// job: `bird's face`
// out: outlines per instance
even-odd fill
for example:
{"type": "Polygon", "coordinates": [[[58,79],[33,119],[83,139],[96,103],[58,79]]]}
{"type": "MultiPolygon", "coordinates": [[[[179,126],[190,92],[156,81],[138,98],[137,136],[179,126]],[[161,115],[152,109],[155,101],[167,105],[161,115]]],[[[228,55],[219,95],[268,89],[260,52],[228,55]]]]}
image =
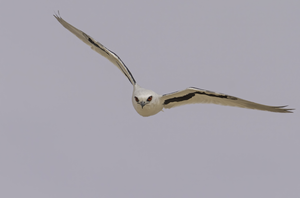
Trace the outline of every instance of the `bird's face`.
{"type": "Polygon", "coordinates": [[[136,84],[132,97],[132,102],[135,109],[139,114],[145,117],[149,116],[154,115],[162,110],[163,106],[161,100],[160,101],[161,96],[150,90],[145,89],[140,87],[137,85],[136,84]]]}
{"type": "Polygon", "coordinates": [[[137,104],[141,106],[142,110],[144,107],[145,106],[152,102],[153,96],[151,95],[147,97],[143,96],[137,97],[139,96],[134,96],[134,99],[137,104]]]}
{"type": "Polygon", "coordinates": [[[153,115],[161,111],[162,107],[163,106],[159,105],[159,101],[157,96],[153,94],[154,95],[146,94],[148,95],[142,94],[144,95],[134,95],[132,100],[135,110],[141,115],[145,117],[153,115]]]}

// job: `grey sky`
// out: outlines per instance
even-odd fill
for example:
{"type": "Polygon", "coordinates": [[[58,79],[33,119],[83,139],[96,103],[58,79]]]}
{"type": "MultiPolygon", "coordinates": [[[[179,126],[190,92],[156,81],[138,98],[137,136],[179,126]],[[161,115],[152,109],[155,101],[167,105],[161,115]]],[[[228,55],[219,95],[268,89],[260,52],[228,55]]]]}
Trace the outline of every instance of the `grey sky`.
{"type": "Polygon", "coordinates": [[[300,116],[299,70],[300,58],[300,1],[220,1],[136,1],[105,1],[101,0],[73,1],[56,0],[46,1],[5,1],[0,6],[1,33],[0,86],[0,187],[0,197],[10,198],[97,197],[159,198],[196,197],[223,198],[284,197],[295,198],[300,196],[300,116]],[[267,105],[288,105],[297,110],[292,114],[283,114],[214,105],[189,105],[176,108],[145,118],[137,114],[131,104],[132,87],[127,78],[111,63],[92,50],[59,24],[53,15],[58,9],[65,20],[90,35],[120,56],[140,85],[161,94],[172,92],[192,86],[228,94],[267,105]]]}

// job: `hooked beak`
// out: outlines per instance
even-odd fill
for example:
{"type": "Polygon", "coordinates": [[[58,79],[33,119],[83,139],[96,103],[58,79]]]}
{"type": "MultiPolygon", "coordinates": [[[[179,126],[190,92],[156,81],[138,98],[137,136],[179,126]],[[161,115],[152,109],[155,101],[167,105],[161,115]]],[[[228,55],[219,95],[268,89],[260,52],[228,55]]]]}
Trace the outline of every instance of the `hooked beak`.
{"type": "Polygon", "coordinates": [[[147,104],[143,101],[142,100],[139,104],[140,104],[142,108],[143,110],[143,107],[147,104]]]}

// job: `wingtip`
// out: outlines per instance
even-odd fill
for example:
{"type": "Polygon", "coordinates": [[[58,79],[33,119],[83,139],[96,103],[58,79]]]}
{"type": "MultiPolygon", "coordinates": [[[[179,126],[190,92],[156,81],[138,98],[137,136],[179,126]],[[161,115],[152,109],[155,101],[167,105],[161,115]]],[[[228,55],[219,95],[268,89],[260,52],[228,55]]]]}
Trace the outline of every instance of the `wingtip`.
{"type": "Polygon", "coordinates": [[[53,15],[56,19],[61,18],[59,10],[58,10],[56,14],[55,10],[53,15]]]}
{"type": "Polygon", "coordinates": [[[295,113],[293,111],[296,109],[288,108],[289,109],[285,108],[285,107],[289,106],[287,105],[284,106],[276,106],[275,108],[279,110],[281,110],[281,112],[286,113],[295,113]]]}
{"type": "Polygon", "coordinates": [[[295,113],[293,111],[296,109],[286,109],[287,113],[295,113]]]}

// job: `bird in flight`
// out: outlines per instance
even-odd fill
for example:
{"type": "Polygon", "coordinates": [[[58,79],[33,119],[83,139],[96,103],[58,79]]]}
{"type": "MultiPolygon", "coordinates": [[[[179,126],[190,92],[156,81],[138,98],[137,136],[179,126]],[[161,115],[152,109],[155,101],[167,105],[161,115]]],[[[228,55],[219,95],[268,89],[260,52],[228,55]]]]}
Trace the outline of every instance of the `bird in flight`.
{"type": "Polygon", "coordinates": [[[194,87],[190,87],[184,90],[162,95],[160,95],[151,90],[146,89],[139,86],[136,82],[133,76],[129,70],[123,62],[119,57],[119,56],[107,48],[82,31],[76,28],[60,17],[59,12],[53,16],[63,25],[63,26],[98,53],[106,58],[119,68],[121,71],[128,79],[133,86],[132,102],[135,109],[140,115],[145,117],[154,115],[158,113],[163,110],[163,108],[169,109],[175,107],[187,104],[202,103],[209,103],[230,106],[268,111],[274,112],[285,113],[291,113],[293,109],[289,109],[285,108],[287,106],[269,106],[256,103],[249,101],[225,94],[210,91],[201,89],[194,87]]]}

